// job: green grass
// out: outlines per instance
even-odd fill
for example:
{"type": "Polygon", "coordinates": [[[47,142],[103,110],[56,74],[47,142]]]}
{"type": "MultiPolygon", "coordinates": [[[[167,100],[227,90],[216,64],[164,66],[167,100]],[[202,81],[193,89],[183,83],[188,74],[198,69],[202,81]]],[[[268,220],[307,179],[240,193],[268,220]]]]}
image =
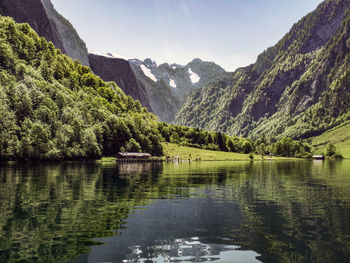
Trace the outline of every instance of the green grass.
{"type": "MultiPolygon", "coordinates": [[[[189,160],[195,161],[193,160],[210,161],[245,161],[250,160],[249,154],[245,154],[228,152],[217,151],[207,150],[189,147],[179,145],[171,143],[163,143],[164,154],[163,159],[167,156],[173,157],[178,156],[182,160],[189,160]]],[[[104,157],[99,160],[95,161],[98,163],[107,164],[116,162],[116,157],[104,157]]],[[[265,156],[265,160],[281,160],[292,159],[290,158],[276,157],[270,158],[265,156]]],[[[254,155],[254,160],[261,160],[261,155],[254,155]]]]}
{"type": "Polygon", "coordinates": [[[344,158],[350,158],[350,123],[347,123],[340,126],[338,126],[326,132],[319,136],[312,138],[312,144],[315,148],[316,149],[316,153],[325,153],[326,151],[327,144],[331,142],[332,143],[336,145],[338,152],[339,150],[342,155],[343,153],[344,158]]]}
{"type": "MultiPolygon", "coordinates": [[[[214,161],[230,161],[249,160],[249,154],[242,154],[238,153],[226,152],[206,150],[184,146],[180,146],[176,144],[168,143],[163,143],[164,156],[169,156],[172,158],[177,155],[180,159],[185,160],[191,159],[191,160],[214,161]]],[[[261,160],[261,156],[254,155],[254,160],[261,160]]],[[[276,159],[282,159],[280,158],[273,158],[276,159]]]]}

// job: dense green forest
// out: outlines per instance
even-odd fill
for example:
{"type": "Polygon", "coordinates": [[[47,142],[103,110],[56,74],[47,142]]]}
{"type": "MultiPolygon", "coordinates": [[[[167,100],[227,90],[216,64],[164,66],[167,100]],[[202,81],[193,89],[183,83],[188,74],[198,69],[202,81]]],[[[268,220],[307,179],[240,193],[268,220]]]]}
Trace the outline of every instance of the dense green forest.
{"type": "Polygon", "coordinates": [[[16,158],[31,159],[59,159],[92,158],[103,155],[112,155],[116,153],[123,147],[127,150],[139,149],[157,155],[162,155],[161,137],[158,131],[156,117],[141,106],[139,102],[126,95],[113,83],[103,82],[100,78],[93,74],[90,68],[86,67],[64,55],[51,43],[40,37],[26,24],[16,24],[11,18],[1,17],[0,22],[0,155],[2,159],[16,158]]]}

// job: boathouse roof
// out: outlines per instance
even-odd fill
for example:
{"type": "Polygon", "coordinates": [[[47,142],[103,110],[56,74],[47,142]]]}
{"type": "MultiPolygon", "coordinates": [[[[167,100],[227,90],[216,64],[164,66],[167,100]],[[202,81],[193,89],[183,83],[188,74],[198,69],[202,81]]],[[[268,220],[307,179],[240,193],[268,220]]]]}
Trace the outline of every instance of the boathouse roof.
{"type": "Polygon", "coordinates": [[[130,152],[119,152],[118,155],[118,157],[131,158],[144,158],[151,157],[152,155],[148,153],[144,153],[130,152]]]}

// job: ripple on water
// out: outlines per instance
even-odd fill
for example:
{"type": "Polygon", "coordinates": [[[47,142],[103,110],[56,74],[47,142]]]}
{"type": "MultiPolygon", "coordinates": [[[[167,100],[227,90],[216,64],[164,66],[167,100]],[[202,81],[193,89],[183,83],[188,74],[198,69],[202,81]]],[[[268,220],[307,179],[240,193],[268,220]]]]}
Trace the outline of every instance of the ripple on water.
{"type": "Polygon", "coordinates": [[[149,247],[142,248],[139,246],[128,247],[130,252],[123,261],[125,263],[142,263],[155,262],[159,263],[166,262],[210,262],[214,261],[219,262],[261,262],[256,258],[260,255],[253,251],[241,250],[239,246],[232,245],[212,244],[206,244],[201,242],[199,237],[194,237],[187,239],[183,238],[175,240],[171,242],[163,241],[158,241],[159,244],[149,247]]]}

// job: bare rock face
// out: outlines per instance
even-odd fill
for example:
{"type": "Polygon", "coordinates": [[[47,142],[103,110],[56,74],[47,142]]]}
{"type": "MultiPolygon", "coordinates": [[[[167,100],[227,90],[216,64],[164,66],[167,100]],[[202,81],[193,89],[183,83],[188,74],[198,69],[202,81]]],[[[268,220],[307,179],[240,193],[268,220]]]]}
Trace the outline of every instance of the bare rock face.
{"type": "Polygon", "coordinates": [[[50,41],[65,54],[74,59],[78,59],[84,65],[89,66],[88,56],[88,52],[84,42],[81,39],[71,24],[56,11],[50,0],[0,0],[0,15],[9,16],[14,18],[17,23],[27,23],[42,37],[50,41]]]}
{"type": "Polygon", "coordinates": [[[67,20],[57,12],[50,0],[41,0],[46,11],[51,20],[55,25],[62,41],[65,52],[68,56],[74,59],[77,59],[82,62],[83,65],[89,66],[88,52],[85,44],[69,21],[67,20]]]}
{"type": "Polygon", "coordinates": [[[139,100],[141,104],[149,110],[152,111],[152,109],[145,88],[135,75],[135,74],[128,60],[93,54],[89,54],[89,60],[90,66],[94,73],[99,76],[105,81],[114,81],[126,94],[131,96],[134,99],[139,100]]]}

